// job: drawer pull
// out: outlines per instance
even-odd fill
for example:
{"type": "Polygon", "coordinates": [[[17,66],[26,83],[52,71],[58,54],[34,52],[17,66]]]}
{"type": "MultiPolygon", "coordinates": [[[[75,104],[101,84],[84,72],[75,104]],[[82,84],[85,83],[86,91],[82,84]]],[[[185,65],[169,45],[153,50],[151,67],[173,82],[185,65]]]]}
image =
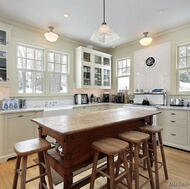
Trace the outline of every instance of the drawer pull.
{"type": "Polygon", "coordinates": [[[171,115],[177,115],[175,113],[171,113],[171,115]]]}
{"type": "Polygon", "coordinates": [[[18,115],[18,117],[23,117],[23,115],[18,115]]]}
{"type": "Polygon", "coordinates": [[[175,121],[170,121],[173,123],[175,123],[175,121]]]}
{"type": "Polygon", "coordinates": [[[176,136],[176,134],[171,134],[172,136],[176,136]]]}

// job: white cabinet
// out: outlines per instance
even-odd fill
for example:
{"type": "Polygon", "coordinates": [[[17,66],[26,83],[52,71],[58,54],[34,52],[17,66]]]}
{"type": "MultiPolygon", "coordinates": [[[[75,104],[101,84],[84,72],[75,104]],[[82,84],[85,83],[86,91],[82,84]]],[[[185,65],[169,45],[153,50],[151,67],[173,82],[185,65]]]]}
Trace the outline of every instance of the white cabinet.
{"type": "MultiPolygon", "coordinates": [[[[3,162],[12,157],[16,156],[16,155],[13,149],[13,145],[17,142],[37,137],[37,127],[32,121],[31,123],[31,119],[36,117],[38,116],[36,112],[23,112],[21,113],[9,113],[0,115],[0,162],[3,162]]],[[[43,114],[39,114],[40,117],[43,114]]]]}
{"type": "Polygon", "coordinates": [[[190,145],[188,142],[190,135],[189,131],[190,129],[190,120],[189,115],[190,115],[188,111],[180,110],[174,110],[170,109],[168,110],[160,110],[163,112],[159,115],[159,119],[158,119],[160,127],[161,126],[163,126],[163,140],[165,145],[169,145],[170,146],[175,147],[186,150],[190,150],[190,145]]]}
{"type": "Polygon", "coordinates": [[[12,28],[11,26],[6,25],[2,23],[0,23],[0,85],[7,85],[8,83],[9,78],[8,75],[8,67],[10,63],[10,57],[9,59],[10,49],[10,32],[12,28]]]}
{"type": "Polygon", "coordinates": [[[107,89],[111,89],[111,55],[97,51],[83,47],[77,47],[75,51],[75,67],[76,75],[75,73],[76,88],[92,88],[107,89]]]}

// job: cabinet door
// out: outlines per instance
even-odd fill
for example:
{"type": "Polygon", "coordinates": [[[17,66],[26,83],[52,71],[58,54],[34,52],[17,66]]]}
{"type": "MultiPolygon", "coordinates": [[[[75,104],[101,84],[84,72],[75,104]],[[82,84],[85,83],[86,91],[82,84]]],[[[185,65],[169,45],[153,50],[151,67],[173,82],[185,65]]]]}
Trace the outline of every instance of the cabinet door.
{"type": "Polygon", "coordinates": [[[92,70],[91,66],[89,66],[83,65],[83,75],[82,79],[84,87],[85,86],[91,86],[92,84],[92,70]]]}
{"type": "Polygon", "coordinates": [[[95,82],[95,86],[102,86],[102,68],[96,67],[94,69],[94,76],[95,82]]]}
{"type": "Polygon", "coordinates": [[[0,85],[7,85],[8,83],[7,84],[8,78],[8,63],[9,59],[10,43],[9,45],[10,41],[10,31],[12,28],[13,27],[0,23],[0,85]]]}
{"type": "Polygon", "coordinates": [[[104,68],[103,71],[103,86],[109,88],[111,87],[111,70],[109,69],[104,68]]]}
{"type": "Polygon", "coordinates": [[[7,80],[7,52],[4,50],[0,50],[0,82],[6,82],[7,80]]]}
{"type": "Polygon", "coordinates": [[[30,139],[35,138],[35,129],[36,127],[32,121],[31,123],[31,119],[34,118],[34,113],[22,113],[18,114],[13,114],[5,115],[4,122],[4,133],[5,149],[5,153],[8,154],[14,153],[13,146],[17,142],[30,139]]]}

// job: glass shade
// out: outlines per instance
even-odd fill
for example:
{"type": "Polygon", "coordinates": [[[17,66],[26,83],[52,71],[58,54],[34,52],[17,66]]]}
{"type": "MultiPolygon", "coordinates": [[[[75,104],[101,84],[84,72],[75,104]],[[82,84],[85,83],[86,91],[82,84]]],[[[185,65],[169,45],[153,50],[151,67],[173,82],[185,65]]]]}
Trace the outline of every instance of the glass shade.
{"type": "Polygon", "coordinates": [[[106,23],[103,23],[99,28],[98,30],[94,32],[90,39],[92,41],[98,42],[104,44],[110,43],[111,42],[119,38],[118,34],[113,31],[106,23]]]}
{"type": "Polygon", "coordinates": [[[53,32],[50,31],[50,32],[45,33],[44,35],[46,39],[47,40],[51,42],[55,42],[58,38],[58,35],[53,32]]]}
{"type": "Polygon", "coordinates": [[[146,46],[150,44],[151,44],[152,40],[153,39],[149,37],[145,37],[143,38],[139,41],[141,45],[146,46]]]}

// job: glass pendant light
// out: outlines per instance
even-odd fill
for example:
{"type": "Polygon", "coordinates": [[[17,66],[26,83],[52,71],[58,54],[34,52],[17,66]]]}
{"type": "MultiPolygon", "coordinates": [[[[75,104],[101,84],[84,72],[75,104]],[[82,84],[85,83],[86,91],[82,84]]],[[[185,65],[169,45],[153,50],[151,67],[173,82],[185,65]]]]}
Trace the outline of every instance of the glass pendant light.
{"type": "Polygon", "coordinates": [[[147,36],[148,34],[148,32],[144,32],[143,35],[144,33],[144,37],[139,41],[141,45],[146,46],[150,44],[151,44],[152,40],[153,39],[147,36]]]}
{"type": "Polygon", "coordinates": [[[57,34],[53,32],[54,27],[52,26],[49,27],[50,31],[45,33],[44,35],[46,39],[47,40],[51,42],[55,42],[58,38],[58,35],[57,34]]]}
{"type": "Polygon", "coordinates": [[[90,39],[92,41],[98,42],[99,43],[106,44],[111,42],[119,38],[118,34],[116,33],[106,24],[105,19],[105,0],[103,0],[103,22],[102,24],[97,31],[94,32],[90,39]]]}

